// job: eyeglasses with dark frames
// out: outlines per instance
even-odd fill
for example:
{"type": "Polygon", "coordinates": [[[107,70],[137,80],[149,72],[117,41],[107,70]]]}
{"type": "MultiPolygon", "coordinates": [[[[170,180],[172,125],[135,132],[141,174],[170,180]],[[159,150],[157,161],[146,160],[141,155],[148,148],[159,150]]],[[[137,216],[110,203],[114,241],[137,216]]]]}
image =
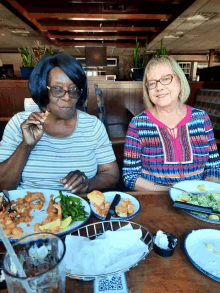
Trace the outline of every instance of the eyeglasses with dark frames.
{"type": "Polygon", "coordinates": [[[55,86],[56,87],[51,87],[47,86],[47,87],[50,91],[53,97],[57,98],[61,98],[65,96],[67,92],[69,94],[70,98],[75,99],[79,99],[83,91],[82,89],[78,89],[75,87],[68,89],[70,90],[65,90],[61,87],[55,86]]]}
{"type": "Polygon", "coordinates": [[[163,85],[168,85],[172,82],[174,75],[175,74],[169,74],[167,75],[162,77],[158,80],[149,80],[145,85],[148,89],[152,89],[156,88],[158,82],[159,82],[163,85]]]}

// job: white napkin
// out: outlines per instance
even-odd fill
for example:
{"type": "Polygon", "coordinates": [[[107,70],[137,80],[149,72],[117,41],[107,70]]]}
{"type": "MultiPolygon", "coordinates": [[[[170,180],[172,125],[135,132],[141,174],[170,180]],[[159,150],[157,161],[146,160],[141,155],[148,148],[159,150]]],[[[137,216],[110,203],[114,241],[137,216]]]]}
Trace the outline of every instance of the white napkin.
{"type": "Polygon", "coordinates": [[[94,240],[90,240],[86,237],[80,236],[67,235],[65,240],[66,246],[66,253],[65,257],[66,263],[66,268],[68,273],[76,275],[94,275],[110,273],[120,270],[135,264],[145,252],[148,253],[148,246],[140,240],[142,233],[141,229],[137,229],[133,230],[132,226],[129,224],[115,231],[108,231],[94,240]]]}

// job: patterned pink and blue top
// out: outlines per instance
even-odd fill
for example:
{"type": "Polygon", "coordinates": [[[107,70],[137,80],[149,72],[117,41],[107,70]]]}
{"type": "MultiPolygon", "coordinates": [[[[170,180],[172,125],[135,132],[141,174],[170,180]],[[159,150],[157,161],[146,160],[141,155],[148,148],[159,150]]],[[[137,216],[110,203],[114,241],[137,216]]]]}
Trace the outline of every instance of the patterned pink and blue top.
{"type": "Polygon", "coordinates": [[[204,179],[208,176],[213,176],[220,179],[220,160],[216,144],[210,119],[205,111],[193,108],[187,106],[187,114],[179,123],[176,127],[176,131],[170,129],[158,120],[147,110],[132,119],[128,128],[124,150],[124,155],[123,178],[125,185],[132,190],[134,190],[136,180],[140,177],[144,178],[155,183],[161,183],[171,185],[182,180],[200,180],[204,179]]]}

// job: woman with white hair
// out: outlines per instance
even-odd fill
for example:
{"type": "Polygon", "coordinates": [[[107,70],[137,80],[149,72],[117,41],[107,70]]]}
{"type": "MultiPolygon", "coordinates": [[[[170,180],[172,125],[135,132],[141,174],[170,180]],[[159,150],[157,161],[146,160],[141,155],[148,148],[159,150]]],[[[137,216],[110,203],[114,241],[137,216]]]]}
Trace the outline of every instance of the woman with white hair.
{"type": "Polygon", "coordinates": [[[144,75],[143,82],[143,97],[147,110],[132,119],[129,125],[126,137],[124,152],[124,156],[123,179],[125,184],[129,189],[138,191],[147,190],[161,190],[165,187],[158,187],[157,184],[164,184],[169,186],[182,180],[207,180],[220,182],[220,161],[210,119],[205,111],[196,109],[186,105],[185,103],[190,93],[190,88],[184,73],[176,61],[171,56],[162,56],[164,57],[154,58],[147,64],[144,75]]]}

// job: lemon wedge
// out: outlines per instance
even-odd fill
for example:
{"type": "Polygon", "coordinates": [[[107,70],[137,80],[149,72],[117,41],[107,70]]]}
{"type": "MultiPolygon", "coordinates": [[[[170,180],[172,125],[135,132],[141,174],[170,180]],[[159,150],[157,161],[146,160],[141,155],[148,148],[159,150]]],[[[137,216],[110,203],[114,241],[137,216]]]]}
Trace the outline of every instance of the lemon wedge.
{"type": "Polygon", "coordinates": [[[41,226],[39,226],[40,230],[51,229],[56,228],[54,227],[60,226],[60,221],[61,223],[60,219],[58,219],[54,221],[41,226]]]}
{"type": "Polygon", "coordinates": [[[69,217],[62,221],[60,227],[62,229],[63,229],[67,228],[70,224],[72,220],[71,216],[69,216],[69,217]]]}
{"type": "Polygon", "coordinates": [[[203,192],[207,191],[204,189],[204,185],[200,185],[196,187],[198,188],[197,189],[202,192],[203,192]]]}

